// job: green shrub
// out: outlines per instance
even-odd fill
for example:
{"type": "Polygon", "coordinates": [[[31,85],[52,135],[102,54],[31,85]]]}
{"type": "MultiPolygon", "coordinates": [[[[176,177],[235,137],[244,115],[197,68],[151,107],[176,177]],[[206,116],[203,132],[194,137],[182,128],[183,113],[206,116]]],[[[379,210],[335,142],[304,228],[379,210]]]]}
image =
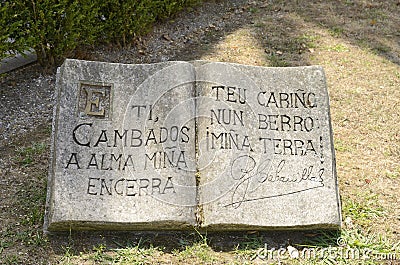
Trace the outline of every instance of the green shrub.
{"type": "Polygon", "coordinates": [[[107,34],[106,39],[118,43],[122,42],[122,45],[126,45],[133,37],[147,32],[151,28],[148,26],[156,21],[170,17],[182,10],[183,7],[199,2],[198,0],[182,0],[178,1],[174,0],[129,0],[125,1],[115,0],[107,0],[103,5],[102,15],[106,23],[105,30],[107,34]]]}
{"type": "Polygon", "coordinates": [[[97,42],[112,42],[124,45],[128,44],[135,36],[146,33],[150,28],[151,24],[158,20],[168,18],[180,11],[186,6],[200,1],[198,0],[126,0],[93,0],[33,0],[29,1],[23,0],[8,1],[0,0],[0,59],[8,56],[7,51],[22,52],[32,47],[36,52],[40,63],[45,66],[54,66],[60,64],[65,57],[71,56],[76,48],[91,45],[97,42]]]}
{"type": "Polygon", "coordinates": [[[33,48],[36,52],[40,63],[47,66],[52,66],[60,63],[63,57],[69,56],[72,51],[78,46],[86,44],[91,44],[97,39],[98,35],[101,31],[102,26],[99,22],[99,9],[95,3],[89,0],[77,1],[62,0],[60,1],[49,0],[35,1],[29,1],[17,0],[19,1],[3,2],[0,11],[1,34],[0,53],[2,57],[6,56],[5,51],[10,50],[17,52],[22,52],[29,48],[33,48]],[[14,40],[12,43],[6,41],[10,39],[14,40]]]}

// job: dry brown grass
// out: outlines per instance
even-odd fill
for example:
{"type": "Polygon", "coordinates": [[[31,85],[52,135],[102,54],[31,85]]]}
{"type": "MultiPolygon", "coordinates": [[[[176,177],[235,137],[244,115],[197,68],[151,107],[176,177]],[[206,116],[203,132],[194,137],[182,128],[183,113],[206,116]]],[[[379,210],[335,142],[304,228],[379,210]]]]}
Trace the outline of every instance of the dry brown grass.
{"type": "MultiPolygon", "coordinates": [[[[399,251],[400,233],[400,108],[400,4],[399,0],[376,1],[354,0],[300,1],[285,1],[281,0],[265,1],[257,0],[242,4],[232,9],[224,33],[209,31],[204,33],[208,43],[187,46],[177,55],[177,59],[198,59],[233,62],[252,65],[275,66],[322,65],[325,69],[330,97],[340,194],[342,199],[344,225],[342,234],[363,243],[366,238],[371,238],[371,246],[386,251],[399,251]],[[375,235],[387,241],[375,239],[375,235]]],[[[294,234],[279,236],[259,233],[228,235],[209,235],[207,239],[196,234],[158,235],[134,235],[74,234],[46,239],[36,234],[41,232],[41,222],[27,218],[34,224],[20,224],[18,210],[29,217],[32,212],[8,198],[3,215],[0,246],[1,262],[10,264],[19,263],[59,262],[65,264],[107,264],[120,255],[120,262],[131,258],[130,263],[188,264],[221,263],[238,264],[248,261],[265,242],[287,245],[294,242],[301,242],[314,234],[302,234],[300,238],[294,239],[294,234]],[[121,240],[126,237],[130,238],[127,245],[121,240]],[[142,238],[150,240],[143,245],[142,238]],[[124,245],[119,253],[119,245],[124,245]]],[[[33,162],[28,168],[12,162],[14,169],[37,176],[42,175],[46,167],[33,162]]],[[[31,134],[30,140],[37,142],[46,142],[48,137],[41,134],[31,134]]],[[[11,159],[19,154],[8,146],[1,154],[11,159]]],[[[15,186],[15,193],[28,184],[28,180],[19,180],[15,186]]],[[[230,6],[230,1],[220,0],[215,2],[230,6]]],[[[9,173],[8,177],[17,179],[19,174],[9,173]]],[[[29,143],[26,139],[19,144],[29,147],[29,143]]],[[[44,189],[44,183],[41,179],[37,187],[44,189]]],[[[329,242],[333,244],[336,236],[332,235],[329,242]]],[[[251,262],[265,262],[257,259],[251,262]]],[[[343,265],[349,261],[341,261],[343,265]]]]}
{"type": "Polygon", "coordinates": [[[395,1],[381,1],[377,3],[370,3],[366,1],[273,1],[268,4],[259,4],[251,8],[255,10],[250,24],[244,25],[226,36],[200,59],[243,63],[253,65],[270,66],[322,65],[326,73],[331,105],[331,111],[337,160],[337,168],[341,194],[344,205],[350,200],[361,203],[366,202],[366,197],[376,199],[376,207],[380,206],[384,208],[384,217],[369,222],[369,228],[374,232],[383,233],[400,241],[400,208],[398,191],[400,187],[400,53],[399,38],[400,18],[394,14],[400,12],[399,2],[395,1]]]}

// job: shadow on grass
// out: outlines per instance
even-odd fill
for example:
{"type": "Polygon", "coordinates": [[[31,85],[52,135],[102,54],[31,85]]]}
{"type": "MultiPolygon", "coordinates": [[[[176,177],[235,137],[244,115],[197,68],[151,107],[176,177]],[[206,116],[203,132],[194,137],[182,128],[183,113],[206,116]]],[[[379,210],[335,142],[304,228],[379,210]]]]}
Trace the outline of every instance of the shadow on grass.
{"type": "MultiPolygon", "coordinates": [[[[287,66],[308,65],[309,48],[312,41],[307,36],[307,24],[325,30],[333,37],[350,43],[363,49],[369,50],[385,59],[400,65],[400,35],[399,31],[400,25],[400,2],[394,0],[371,2],[359,0],[302,1],[292,1],[274,0],[272,1],[254,1],[250,3],[242,1],[233,1],[233,4],[229,4],[224,1],[218,1],[221,3],[235,9],[235,13],[240,19],[232,17],[223,20],[222,27],[219,31],[212,30],[204,32],[197,41],[188,42],[171,60],[191,60],[200,59],[205,54],[216,48],[217,44],[227,36],[242,28],[251,27],[257,28],[254,38],[259,46],[265,48],[267,64],[271,66],[287,66]]],[[[213,5],[215,1],[207,1],[206,5],[213,5]]],[[[219,17],[227,16],[223,12],[219,17]]]]}
{"type": "Polygon", "coordinates": [[[173,253],[195,245],[200,243],[206,245],[216,252],[226,252],[247,250],[251,250],[255,251],[261,248],[275,249],[284,248],[290,245],[300,247],[305,246],[320,247],[337,246],[337,240],[340,236],[340,231],[263,231],[241,232],[202,232],[194,231],[185,231],[137,232],[87,231],[75,231],[49,235],[49,242],[56,255],[64,255],[66,248],[74,255],[92,250],[94,246],[100,245],[105,246],[108,250],[137,247],[144,249],[149,248],[157,248],[161,250],[165,253],[173,253]]]}
{"type": "MultiPolygon", "coordinates": [[[[296,16],[306,22],[328,31],[332,37],[345,40],[364,49],[370,49],[389,61],[400,65],[399,54],[400,3],[393,0],[388,1],[370,2],[358,0],[298,1],[275,0],[271,1],[255,1],[250,7],[247,1],[224,1],[204,3],[209,6],[225,4],[232,14],[243,17],[239,20],[227,18],[220,26],[220,30],[203,31],[197,38],[182,45],[182,49],[169,58],[173,60],[194,60],[215,49],[222,39],[241,28],[256,27],[255,33],[266,33],[254,35],[254,39],[259,47],[264,47],[266,59],[272,66],[290,66],[310,64],[308,57],[313,40],[311,36],[305,35],[307,29],[297,19],[287,19],[296,16]],[[264,18],[272,18],[265,23],[264,18]]],[[[1,223],[9,228],[4,230],[0,247],[0,253],[6,255],[7,251],[13,255],[22,252],[28,252],[39,259],[46,259],[51,251],[58,255],[64,255],[67,249],[76,255],[92,251],[95,246],[104,245],[108,249],[126,248],[136,246],[143,248],[157,247],[167,253],[173,253],[205,241],[215,251],[256,250],[263,247],[274,248],[287,247],[288,245],[299,246],[309,245],[319,247],[335,246],[340,235],[339,231],[267,232],[239,232],[198,234],[196,231],[186,232],[72,232],[48,237],[48,243],[40,242],[40,249],[33,243],[32,238],[41,232],[42,219],[37,216],[37,208],[44,209],[43,191],[39,193],[39,197],[27,197],[25,186],[30,186],[32,190],[43,189],[44,181],[33,186],[29,178],[10,179],[10,184],[6,189],[15,187],[16,191],[10,192],[10,197],[19,194],[25,197],[25,204],[17,195],[13,204],[5,205],[11,209],[8,219],[4,218],[1,223]],[[23,238],[18,238],[23,232],[28,235],[23,238]],[[25,215],[32,218],[21,219],[25,215]],[[20,222],[25,219],[27,223],[20,222]]],[[[27,170],[39,170],[40,175],[46,175],[44,167],[38,168],[36,161],[23,160],[27,170]]],[[[203,15],[200,8],[187,15],[183,14],[175,20],[194,20],[203,15]]],[[[19,78],[36,75],[25,71],[20,71],[19,78]]],[[[27,136],[37,141],[50,136],[48,132],[46,136],[36,137],[32,135],[27,136]]],[[[11,79],[5,78],[1,85],[6,87],[6,83],[13,83],[11,79]]],[[[223,13],[214,15],[211,19],[227,15],[223,13]]],[[[30,88],[26,88],[26,93],[31,93],[30,88]]],[[[37,262],[32,257],[31,264],[37,262]]]]}
{"type": "Polygon", "coordinates": [[[295,12],[302,16],[305,20],[325,28],[335,37],[347,40],[353,45],[369,49],[387,60],[400,65],[400,35],[399,31],[400,23],[400,2],[392,0],[386,1],[372,1],[350,0],[344,1],[318,1],[316,4],[315,1],[302,1],[302,8],[296,8],[295,12]]]}

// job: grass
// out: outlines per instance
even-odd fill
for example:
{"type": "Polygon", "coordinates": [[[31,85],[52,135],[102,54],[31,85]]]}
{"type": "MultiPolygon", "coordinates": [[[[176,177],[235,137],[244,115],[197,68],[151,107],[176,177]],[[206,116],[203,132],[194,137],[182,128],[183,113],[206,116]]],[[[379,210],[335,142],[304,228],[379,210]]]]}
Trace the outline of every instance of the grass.
{"type": "MultiPolygon", "coordinates": [[[[44,211],[44,205],[46,198],[46,185],[47,175],[40,174],[29,184],[31,185],[26,185],[24,189],[19,192],[17,196],[20,208],[25,212],[20,224],[29,226],[40,225],[43,223],[44,211]]],[[[42,142],[37,143],[33,143],[26,147],[17,148],[16,152],[17,154],[15,160],[24,167],[30,167],[34,166],[34,163],[37,163],[42,160],[42,156],[48,151],[48,147],[46,143],[42,142]]]]}
{"type": "Polygon", "coordinates": [[[336,151],[341,152],[347,152],[351,151],[351,147],[346,143],[342,140],[338,138],[336,138],[334,142],[334,146],[336,151]]]}
{"type": "Polygon", "coordinates": [[[378,195],[370,192],[364,192],[356,195],[359,198],[353,199],[348,199],[342,203],[342,209],[343,213],[347,218],[351,218],[351,220],[356,220],[359,225],[366,227],[374,221],[379,218],[384,216],[386,211],[379,203],[378,199],[378,195]]]}
{"type": "Polygon", "coordinates": [[[113,264],[142,264],[147,262],[145,261],[149,261],[152,258],[159,252],[157,248],[152,247],[146,248],[141,248],[138,246],[134,247],[130,247],[118,249],[115,249],[115,254],[112,260],[113,264]]]}
{"type": "Polygon", "coordinates": [[[329,34],[333,37],[337,38],[341,37],[345,30],[342,28],[338,26],[334,26],[329,29],[329,34]]]}
{"type": "Polygon", "coordinates": [[[269,64],[268,66],[273,67],[286,67],[290,65],[283,57],[279,55],[272,54],[268,56],[269,64]]]}
{"type": "Polygon", "coordinates": [[[116,248],[108,247],[103,243],[94,245],[90,252],[75,254],[68,247],[64,254],[59,260],[59,264],[79,264],[83,262],[98,264],[151,264],[168,260],[173,263],[192,264],[219,264],[223,263],[236,264],[250,264],[264,262],[275,264],[283,261],[289,264],[360,264],[360,260],[365,264],[377,264],[383,259],[390,260],[400,255],[400,243],[395,243],[386,237],[366,231],[359,227],[352,227],[341,232],[337,231],[330,232],[326,231],[314,231],[312,237],[302,243],[284,243],[280,245],[270,244],[267,236],[258,234],[237,236],[238,245],[233,249],[224,253],[217,250],[212,242],[216,237],[214,236],[208,237],[204,234],[192,233],[193,238],[189,241],[185,240],[186,236],[182,235],[177,238],[180,242],[180,246],[170,250],[158,246],[148,245],[141,245],[142,237],[138,240],[136,244],[132,242],[127,245],[122,245],[116,248]]]}
{"type": "Polygon", "coordinates": [[[382,259],[391,260],[399,255],[400,249],[399,243],[395,244],[386,238],[372,234],[364,235],[362,230],[358,229],[344,230],[342,233],[338,232],[332,232],[320,231],[318,236],[302,244],[296,244],[277,247],[278,248],[271,247],[266,244],[250,251],[250,253],[243,253],[243,250],[237,252],[240,255],[245,255],[247,259],[256,262],[265,261],[278,263],[283,261],[289,264],[360,264],[360,259],[363,264],[378,264],[382,259]]]}
{"type": "Polygon", "coordinates": [[[34,157],[43,154],[46,150],[47,152],[47,145],[44,143],[33,143],[33,144],[27,147],[18,148],[17,151],[19,157],[18,158],[19,164],[20,162],[23,166],[27,166],[31,165],[34,160],[34,157]]]}
{"type": "Polygon", "coordinates": [[[400,174],[400,170],[398,169],[394,171],[388,171],[388,169],[385,173],[385,176],[392,179],[396,179],[399,178],[400,174]]]}
{"type": "Polygon", "coordinates": [[[44,180],[47,178],[43,177],[42,176],[43,186],[38,187],[34,187],[26,191],[27,194],[22,195],[19,201],[22,203],[23,207],[27,212],[24,219],[22,219],[22,224],[31,226],[37,224],[41,224],[43,220],[44,213],[43,208],[46,198],[46,189],[44,188],[46,185],[44,180]]]}
{"type": "MultiPolygon", "coordinates": [[[[42,228],[46,188],[46,177],[47,164],[42,165],[49,151],[45,139],[32,136],[34,144],[22,144],[12,155],[12,167],[17,177],[10,181],[9,201],[4,201],[8,215],[1,219],[0,240],[0,263],[7,264],[218,264],[380,264],[400,261],[399,217],[400,158],[399,118],[400,108],[400,65],[384,55],[388,53],[399,54],[398,48],[376,42],[390,37],[380,32],[379,27],[385,27],[385,32],[397,33],[398,22],[388,18],[397,14],[390,5],[366,14],[359,1],[321,1],[310,4],[306,1],[273,1],[266,7],[250,7],[248,12],[254,24],[243,22],[237,27],[229,31],[216,43],[209,43],[204,51],[201,46],[191,51],[197,58],[268,66],[322,65],[325,70],[329,89],[339,184],[342,206],[343,228],[340,232],[318,231],[306,231],[296,238],[293,233],[281,233],[253,231],[229,234],[207,234],[194,231],[153,234],[135,233],[83,233],[71,231],[70,235],[46,236],[42,235],[42,228]],[[310,255],[305,258],[295,258],[296,249],[299,254],[310,255]],[[317,10],[328,10],[331,12],[318,14],[317,10]],[[345,18],[346,24],[339,23],[345,18]],[[377,21],[371,26],[371,20],[377,21]]],[[[206,37],[211,37],[212,32],[208,32],[206,37]]],[[[387,1],[394,5],[396,1],[387,1]]]]}
{"type": "Polygon", "coordinates": [[[218,261],[218,259],[214,254],[210,247],[208,246],[207,242],[197,242],[197,243],[187,246],[185,246],[184,250],[179,250],[174,252],[179,262],[184,262],[187,260],[197,260],[203,263],[210,263],[218,261]]]}
{"type": "Polygon", "coordinates": [[[338,43],[340,44],[337,44],[332,46],[328,46],[327,49],[328,51],[341,52],[348,52],[349,50],[349,49],[346,45],[342,44],[338,43]]]}
{"type": "Polygon", "coordinates": [[[257,8],[251,7],[249,10],[249,12],[254,14],[255,13],[259,12],[259,9],[257,8]]]}
{"type": "Polygon", "coordinates": [[[22,255],[28,248],[42,248],[48,247],[48,241],[47,237],[43,235],[42,228],[44,213],[44,207],[46,196],[46,182],[47,176],[42,172],[38,172],[34,169],[42,160],[47,153],[48,147],[45,142],[35,142],[24,147],[16,148],[12,161],[18,165],[32,174],[28,175],[23,175],[24,179],[13,182],[10,187],[14,188],[13,200],[10,204],[11,212],[10,218],[19,222],[9,224],[2,227],[0,231],[0,252],[3,256],[0,256],[0,262],[7,264],[25,263],[26,261],[22,255]],[[25,250],[15,253],[9,250],[21,247],[25,250]]]}
{"type": "Polygon", "coordinates": [[[14,255],[7,256],[5,260],[5,264],[9,265],[8,264],[12,265],[13,264],[17,264],[21,263],[21,261],[18,255],[16,254],[12,254],[14,255]]]}
{"type": "Polygon", "coordinates": [[[391,51],[390,47],[388,47],[384,45],[380,45],[378,46],[377,46],[374,48],[373,49],[374,52],[379,55],[379,54],[383,53],[387,53],[391,51]]]}

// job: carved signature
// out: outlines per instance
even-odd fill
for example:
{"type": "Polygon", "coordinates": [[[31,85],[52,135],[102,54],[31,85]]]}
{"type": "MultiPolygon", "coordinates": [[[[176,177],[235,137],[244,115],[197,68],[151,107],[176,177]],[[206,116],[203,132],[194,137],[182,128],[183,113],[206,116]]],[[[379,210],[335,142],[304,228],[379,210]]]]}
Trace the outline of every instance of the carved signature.
{"type": "Polygon", "coordinates": [[[312,165],[305,167],[298,172],[294,172],[290,175],[282,173],[285,168],[289,166],[284,159],[280,160],[278,164],[274,167],[272,159],[267,159],[258,164],[252,156],[248,155],[243,155],[236,158],[233,162],[231,168],[231,177],[237,181],[233,191],[231,203],[224,207],[232,206],[233,208],[237,208],[241,206],[243,202],[253,201],[276,197],[284,196],[322,187],[324,186],[323,180],[324,168],[317,170],[312,165]],[[317,186],[302,189],[277,195],[265,196],[254,198],[248,198],[248,194],[252,193],[264,183],[272,183],[276,182],[289,183],[300,183],[306,181],[311,181],[317,183],[317,186]]]}

